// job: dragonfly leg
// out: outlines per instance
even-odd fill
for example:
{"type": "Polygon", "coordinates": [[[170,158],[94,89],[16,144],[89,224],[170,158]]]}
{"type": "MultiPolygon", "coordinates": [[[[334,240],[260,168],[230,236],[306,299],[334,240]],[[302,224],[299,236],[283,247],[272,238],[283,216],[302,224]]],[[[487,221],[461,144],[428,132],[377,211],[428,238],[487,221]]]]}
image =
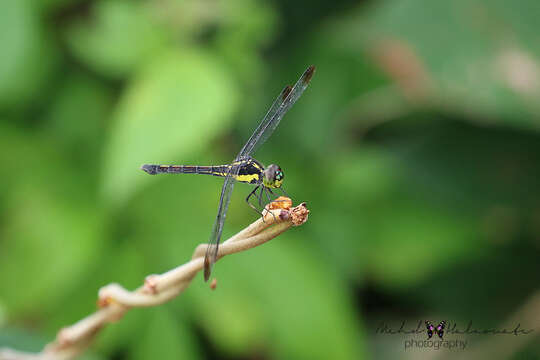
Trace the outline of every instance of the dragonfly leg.
{"type": "Polygon", "coordinates": [[[255,188],[253,191],[252,190],[248,196],[247,195],[246,201],[250,207],[256,211],[263,219],[264,222],[264,215],[257,207],[252,204],[249,200],[252,196],[261,197],[257,196],[256,192],[259,188],[262,185],[260,185],[256,187],[255,188]]]}
{"type": "MultiPolygon", "coordinates": [[[[264,187],[265,193],[270,204],[272,201],[268,192],[272,193],[273,194],[270,188],[264,187]]],[[[273,212],[272,214],[274,218],[275,221],[276,219],[276,218],[273,212]]],[[[261,196],[262,198],[262,194],[261,192],[261,196]]]]}
{"type": "Polygon", "coordinates": [[[290,197],[286,191],[285,191],[283,187],[278,188],[281,190],[286,197],[290,198],[290,197]]]}
{"type": "MultiPolygon", "coordinates": [[[[266,191],[268,188],[263,185],[261,185],[261,190],[259,196],[258,194],[259,199],[259,203],[262,208],[264,206],[262,205],[263,199],[263,193],[266,194],[266,195],[269,201],[269,203],[271,203],[271,199],[269,198],[267,193],[266,192],[266,191]]],[[[274,220],[276,220],[275,215],[272,213],[271,213],[274,218],[274,220]]],[[[263,222],[264,220],[264,214],[263,216],[263,222]]]]}
{"type": "Polygon", "coordinates": [[[267,198],[269,202],[272,202],[271,198],[269,194],[269,193],[273,195],[274,195],[271,189],[270,188],[266,188],[267,192],[266,193],[267,198]]]}
{"type": "MultiPolygon", "coordinates": [[[[278,188],[283,192],[286,197],[290,199],[290,197],[285,191],[282,187],[278,188]]],[[[289,201],[286,199],[278,200],[276,199],[272,201],[277,202],[289,201]]],[[[277,196],[276,195],[269,187],[268,190],[273,196],[277,196]]]]}
{"type": "Polygon", "coordinates": [[[261,190],[260,188],[260,194],[258,196],[259,201],[259,205],[262,209],[263,205],[263,200],[262,198],[265,187],[266,186],[260,186],[261,190]]]}
{"type": "MultiPolygon", "coordinates": [[[[287,193],[286,193],[282,187],[278,188],[283,191],[284,195],[289,198],[290,198],[287,193]]],[[[268,190],[272,195],[276,196],[276,195],[269,187],[268,190]]],[[[277,199],[273,201],[277,202],[288,201],[286,200],[277,200],[277,199]]]]}
{"type": "Polygon", "coordinates": [[[276,194],[269,188],[268,189],[269,193],[275,197],[276,197],[276,199],[272,200],[275,202],[281,202],[286,200],[277,200],[277,198],[276,194]]]}

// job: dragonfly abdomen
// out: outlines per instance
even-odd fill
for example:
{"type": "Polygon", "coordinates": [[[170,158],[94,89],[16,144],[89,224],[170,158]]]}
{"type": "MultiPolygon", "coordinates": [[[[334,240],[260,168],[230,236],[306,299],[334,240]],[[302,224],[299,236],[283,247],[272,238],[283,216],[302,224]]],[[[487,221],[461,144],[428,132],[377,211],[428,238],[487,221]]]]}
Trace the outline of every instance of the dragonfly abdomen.
{"type": "Polygon", "coordinates": [[[205,174],[217,176],[226,176],[229,167],[228,165],[210,166],[202,166],[180,165],[157,165],[145,164],[140,168],[149,174],[153,175],[157,174],[168,173],[199,174],[205,174]]]}
{"type": "MultiPolygon", "coordinates": [[[[175,174],[181,173],[184,174],[204,174],[222,177],[227,176],[231,165],[203,166],[181,165],[156,165],[146,164],[140,168],[151,175],[166,173],[175,174]]],[[[252,184],[259,184],[262,180],[262,176],[263,166],[253,159],[244,159],[233,163],[233,166],[241,168],[233,176],[237,181],[252,184]]]]}

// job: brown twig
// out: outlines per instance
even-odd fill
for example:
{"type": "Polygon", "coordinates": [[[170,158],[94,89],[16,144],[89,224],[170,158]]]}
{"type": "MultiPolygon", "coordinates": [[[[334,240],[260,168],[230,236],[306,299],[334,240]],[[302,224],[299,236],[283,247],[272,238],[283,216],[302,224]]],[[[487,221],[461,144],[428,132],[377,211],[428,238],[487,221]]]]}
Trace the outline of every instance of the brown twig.
{"type": "MultiPolygon", "coordinates": [[[[30,359],[34,360],[65,359],[72,359],[84,351],[92,342],[97,333],[108,323],[119,321],[128,310],[134,307],[147,307],[160,305],[174,298],[187,288],[194,277],[203,267],[203,261],[206,250],[208,244],[201,244],[196,248],[190,261],[163,274],[146,276],[144,285],[133,291],[127,290],[118,284],[112,283],[101,288],[98,293],[98,305],[100,309],[70,326],[64,328],[59,331],[55,340],[46,346],[41,352],[36,354],[21,352],[7,348],[0,349],[0,360],[15,360],[30,359]]],[[[291,227],[300,225],[307,221],[309,212],[304,203],[291,209],[292,202],[287,198],[268,204],[264,218],[256,221],[223,243],[219,248],[218,260],[227,255],[247,250],[260,245],[283,233],[291,227]]]]}

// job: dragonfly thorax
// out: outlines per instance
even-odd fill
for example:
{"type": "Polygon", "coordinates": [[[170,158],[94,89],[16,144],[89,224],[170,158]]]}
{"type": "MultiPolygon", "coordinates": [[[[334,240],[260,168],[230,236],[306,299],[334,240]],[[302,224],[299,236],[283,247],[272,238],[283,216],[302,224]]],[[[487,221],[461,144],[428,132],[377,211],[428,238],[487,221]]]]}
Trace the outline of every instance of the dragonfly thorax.
{"type": "Polygon", "coordinates": [[[284,177],[284,173],[278,165],[270,164],[263,172],[263,186],[271,188],[280,188],[283,182],[284,177]]]}

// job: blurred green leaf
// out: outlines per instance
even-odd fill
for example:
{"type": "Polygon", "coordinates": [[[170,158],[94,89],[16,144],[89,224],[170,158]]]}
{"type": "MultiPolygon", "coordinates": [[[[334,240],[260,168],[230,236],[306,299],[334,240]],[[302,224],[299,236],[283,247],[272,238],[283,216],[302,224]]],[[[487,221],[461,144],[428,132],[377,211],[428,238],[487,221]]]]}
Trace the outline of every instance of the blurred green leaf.
{"type": "Polygon", "coordinates": [[[145,332],[139,335],[140,339],[131,351],[132,359],[148,359],[155,358],[156,354],[159,354],[159,358],[166,359],[200,359],[201,357],[197,348],[195,339],[192,332],[185,319],[170,311],[168,306],[150,310],[151,316],[149,322],[145,328],[145,332]]]}
{"type": "Polygon", "coordinates": [[[12,327],[0,327],[0,347],[11,347],[18,350],[23,351],[31,351],[35,352],[40,351],[46,342],[42,337],[34,333],[20,329],[12,327]]]}
{"type": "Polygon", "coordinates": [[[224,15],[221,19],[222,26],[221,31],[216,34],[222,41],[226,41],[232,49],[236,45],[241,44],[246,47],[257,47],[267,44],[275,35],[275,24],[277,21],[275,12],[270,3],[261,3],[255,0],[240,0],[232,2],[231,1],[221,0],[220,3],[224,15]]]}
{"type": "Polygon", "coordinates": [[[141,336],[146,330],[149,324],[152,320],[152,315],[148,310],[150,309],[133,309],[133,311],[129,311],[118,323],[107,326],[102,330],[99,337],[96,342],[95,347],[99,353],[110,354],[109,357],[119,351],[123,352],[127,352],[131,349],[137,347],[141,341],[141,336]]]}
{"type": "Polygon", "coordinates": [[[69,46],[75,56],[99,73],[115,78],[124,77],[152,58],[164,48],[170,41],[168,33],[151,15],[152,14],[144,3],[123,0],[97,1],[92,9],[92,13],[95,18],[90,21],[81,19],[69,28],[66,35],[69,46]]]}
{"type": "Polygon", "coordinates": [[[42,125],[45,131],[50,134],[64,146],[78,150],[79,158],[96,159],[95,154],[100,151],[102,134],[113,107],[113,91],[98,80],[80,72],[76,72],[69,75],[50,105],[45,120],[42,125]]]}
{"type": "MultiPolygon", "coordinates": [[[[78,282],[47,310],[47,314],[56,314],[43,326],[51,337],[55,335],[58,329],[72,323],[85,316],[97,310],[96,301],[99,289],[107,284],[114,282],[119,283],[127,289],[134,289],[140,286],[150,271],[145,268],[145,256],[136,245],[131,243],[129,239],[117,237],[107,238],[101,252],[96,255],[92,254],[92,262],[88,267],[88,271],[84,274],[78,275],[78,282]]],[[[99,338],[98,346],[100,352],[109,353],[114,352],[116,348],[133,346],[137,333],[142,332],[148,320],[145,311],[133,311],[118,324],[113,326],[108,326],[104,332],[99,338]]]]}
{"type": "Polygon", "coordinates": [[[477,256],[482,245],[478,240],[478,232],[476,224],[470,219],[453,214],[442,209],[410,203],[401,204],[397,201],[393,201],[391,208],[382,210],[377,217],[384,220],[371,225],[377,227],[375,238],[362,239],[366,242],[367,252],[363,255],[369,259],[369,271],[372,276],[385,285],[400,288],[405,288],[410,285],[422,281],[433,272],[450,267],[456,263],[454,259],[477,256]]]}
{"type": "Polygon", "coordinates": [[[150,181],[140,169],[143,163],[166,163],[172,161],[177,162],[200,151],[210,144],[214,137],[226,128],[236,107],[237,97],[234,84],[220,64],[207,53],[188,50],[163,53],[148,65],[127,91],[120,104],[105,155],[104,195],[112,203],[123,202],[142,181],[150,181]]]}
{"type": "Polygon", "coordinates": [[[262,75],[263,65],[260,55],[260,48],[267,45],[276,34],[277,22],[276,14],[270,3],[253,0],[240,0],[236,1],[220,0],[218,7],[221,14],[217,21],[220,31],[216,32],[214,42],[227,63],[236,72],[237,76],[251,86],[257,86],[262,75]]]}
{"type": "Polygon", "coordinates": [[[0,47],[2,55],[0,57],[0,109],[23,104],[37,96],[47,85],[58,61],[55,45],[42,24],[40,8],[33,0],[4,0],[0,5],[0,47]]]}
{"type": "Polygon", "coordinates": [[[85,274],[101,244],[102,234],[102,220],[97,205],[89,201],[92,190],[87,181],[45,141],[31,137],[22,137],[21,133],[4,126],[2,132],[0,159],[4,166],[13,170],[6,173],[1,180],[4,186],[9,185],[11,191],[4,196],[4,220],[7,224],[1,228],[2,237],[9,240],[0,243],[0,281],[4,282],[0,295],[8,307],[11,315],[26,310],[42,310],[54,304],[77,282],[77,277],[85,274]],[[16,287],[17,291],[7,291],[16,287]],[[9,155],[17,153],[16,158],[9,155]],[[36,297],[42,300],[36,302],[36,297]]]}
{"type": "MultiPolygon", "coordinates": [[[[202,276],[197,276],[192,286],[190,293],[186,295],[191,304],[192,311],[198,322],[217,345],[219,352],[231,355],[254,355],[265,350],[268,328],[268,324],[261,311],[259,304],[255,303],[253,294],[246,290],[246,286],[236,281],[226,280],[220,277],[217,283],[217,291],[210,292],[208,284],[203,282],[202,276]]],[[[220,273],[225,271],[220,263],[220,273]]],[[[246,276],[241,276],[244,280],[246,276]]]]}
{"type": "Polygon", "coordinates": [[[347,359],[364,356],[366,351],[361,323],[354,321],[356,314],[346,287],[336,272],[320,266],[323,260],[309,254],[310,245],[300,235],[304,228],[299,228],[287,233],[277,241],[253,254],[243,255],[239,271],[250,272],[251,285],[257,296],[257,300],[278,341],[271,351],[276,358],[315,359],[347,359]],[[324,313],[319,309],[325,309],[324,313]]]}
{"type": "Polygon", "coordinates": [[[534,0],[522,0],[515,3],[504,1],[476,1],[428,2],[420,0],[382,1],[366,11],[350,15],[347,21],[336,23],[336,34],[346,34],[343,43],[360,52],[370,50],[374,59],[400,87],[403,94],[414,107],[419,104],[430,107],[435,106],[446,111],[459,114],[473,121],[485,124],[507,124],[521,128],[539,129],[540,105],[537,99],[540,94],[540,44],[537,40],[537,30],[527,24],[528,18],[521,18],[519,14],[535,14],[540,12],[540,4],[534,0]]]}
{"type": "MultiPolygon", "coordinates": [[[[422,281],[433,272],[452,265],[455,258],[472,257],[481,246],[479,221],[473,211],[457,210],[450,204],[421,198],[419,194],[424,194],[422,186],[414,181],[399,155],[373,148],[365,148],[364,152],[337,156],[331,164],[325,164],[331,177],[319,179],[328,188],[323,197],[309,202],[315,208],[320,208],[320,219],[313,224],[313,235],[320,239],[319,245],[330,263],[361,279],[364,273],[383,284],[393,287],[405,287],[422,281]],[[337,239],[328,242],[324,239],[337,239]]],[[[431,163],[421,163],[416,166],[430,167],[431,163]]],[[[416,158],[408,161],[419,163],[416,158]]]]}
{"type": "Polygon", "coordinates": [[[39,2],[44,10],[52,12],[53,11],[60,11],[70,6],[74,6],[74,5],[83,3],[87,0],[39,0],[35,2],[39,2]]]}
{"type": "Polygon", "coordinates": [[[317,213],[317,219],[306,229],[315,240],[327,259],[329,266],[335,266],[341,271],[355,278],[361,278],[364,268],[370,263],[371,253],[367,254],[366,244],[374,237],[380,224],[372,222],[379,220],[380,213],[373,213],[380,205],[394,198],[388,193],[394,193],[398,181],[399,173],[395,171],[396,166],[395,159],[389,154],[380,149],[364,147],[362,151],[342,153],[333,153],[333,157],[320,166],[328,170],[311,178],[317,179],[318,187],[304,195],[303,199],[310,199],[308,204],[317,213]],[[323,187],[326,191],[320,192],[323,187]],[[330,242],[326,239],[335,239],[330,242]]]}

